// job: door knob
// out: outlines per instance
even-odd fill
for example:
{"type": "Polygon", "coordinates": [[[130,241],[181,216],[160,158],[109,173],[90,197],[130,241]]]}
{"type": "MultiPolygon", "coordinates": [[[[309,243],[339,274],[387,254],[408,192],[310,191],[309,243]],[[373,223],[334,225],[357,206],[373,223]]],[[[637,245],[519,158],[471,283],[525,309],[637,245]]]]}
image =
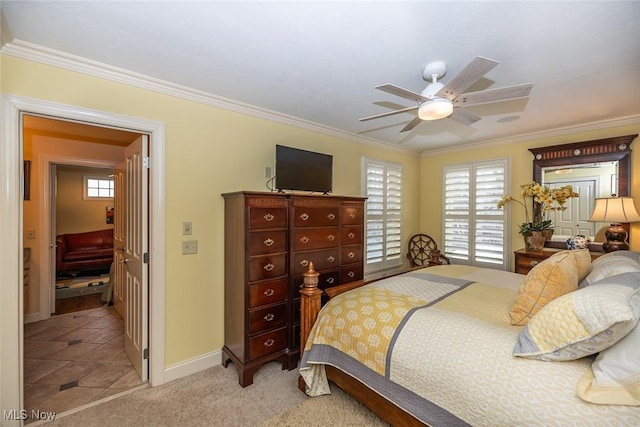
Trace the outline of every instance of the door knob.
{"type": "Polygon", "coordinates": [[[120,259],[119,264],[127,264],[129,260],[130,259],[125,258],[121,260],[120,259]]]}

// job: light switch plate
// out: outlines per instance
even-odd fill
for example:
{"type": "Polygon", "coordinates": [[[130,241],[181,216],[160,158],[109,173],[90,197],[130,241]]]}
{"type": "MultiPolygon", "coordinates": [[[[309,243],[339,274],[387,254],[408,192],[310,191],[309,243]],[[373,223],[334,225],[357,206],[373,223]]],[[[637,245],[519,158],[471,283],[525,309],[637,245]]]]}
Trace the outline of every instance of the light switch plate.
{"type": "Polygon", "coordinates": [[[192,235],[192,222],[190,221],[186,221],[182,223],[182,234],[185,235],[192,235]]]}
{"type": "Polygon", "coordinates": [[[196,240],[184,240],[182,243],[182,255],[186,255],[197,254],[198,252],[198,241],[196,240]]]}
{"type": "Polygon", "coordinates": [[[182,253],[183,255],[188,254],[197,254],[197,240],[193,240],[189,241],[183,241],[182,244],[182,253]]]}

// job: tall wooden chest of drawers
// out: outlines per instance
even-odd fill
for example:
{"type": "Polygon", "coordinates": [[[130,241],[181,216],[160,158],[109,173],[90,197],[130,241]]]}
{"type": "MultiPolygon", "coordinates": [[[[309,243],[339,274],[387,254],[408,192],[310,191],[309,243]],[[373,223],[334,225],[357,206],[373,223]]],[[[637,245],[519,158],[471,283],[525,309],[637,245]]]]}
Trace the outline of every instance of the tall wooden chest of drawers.
{"type": "Polygon", "coordinates": [[[303,275],[311,261],[320,274],[319,285],[324,288],[363,279],[364,197],[323,196],[241,191],[223,194],[225,201],[225,342],[223,349],[223,365],[233,362],[239,374],[239,382],[243,387],[253,383],[253,374],[266,363],[277,360],[288,370],[296,368],[299,357],[300,335],[300,321],[299,290],[302,285],[303,275]]]}

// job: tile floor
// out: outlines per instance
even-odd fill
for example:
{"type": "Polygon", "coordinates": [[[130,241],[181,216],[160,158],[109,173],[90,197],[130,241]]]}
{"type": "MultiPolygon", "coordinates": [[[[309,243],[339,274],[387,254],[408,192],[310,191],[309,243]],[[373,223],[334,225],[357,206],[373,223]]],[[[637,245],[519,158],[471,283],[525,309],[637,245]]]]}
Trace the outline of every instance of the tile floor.
{"type": "Polygon", "coordinates": [[[98,308],[55,316],[43,321],[31,323],[24,326],[24,402],[28,415],[34,410],[60,413],[132,388],[141,384],[140,378],[133,368],[124,350],[124,321],[111,305],[98,308]]]}

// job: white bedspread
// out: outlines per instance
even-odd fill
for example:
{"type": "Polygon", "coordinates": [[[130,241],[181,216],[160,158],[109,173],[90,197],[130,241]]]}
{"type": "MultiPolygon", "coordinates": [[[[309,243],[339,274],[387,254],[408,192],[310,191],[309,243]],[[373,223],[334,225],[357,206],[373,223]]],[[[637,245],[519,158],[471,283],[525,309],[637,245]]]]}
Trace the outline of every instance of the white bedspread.
{"type": "Polygon", "coordinates": [[[467,423],[476,426],[538,426],[561,425],[592,426],[640,426],[640,408],[611,405],[596,405],[581,400],[575,393],[577,383],[591,364],[591,357],[569,362],[547,362],[513,357],[512,353],[521,327],[509,325],[509,310],[524,275],[462,266],[439,266],[380,281],[337,297],[323,308],[307,344],[300,371],[308,386],[308,395],[326,394],[328,390],[323,364],[335,366],[352,375],[418,418],[432,425],[451,425],[467,423]],[[383,301],[398,301],[390,307],[399,321],[391,320],[374,308],[379,302],[377,296],[383,301]],[[379,338],[386,333],[381,324],[398,323],[388,340],[379,338]]]}

